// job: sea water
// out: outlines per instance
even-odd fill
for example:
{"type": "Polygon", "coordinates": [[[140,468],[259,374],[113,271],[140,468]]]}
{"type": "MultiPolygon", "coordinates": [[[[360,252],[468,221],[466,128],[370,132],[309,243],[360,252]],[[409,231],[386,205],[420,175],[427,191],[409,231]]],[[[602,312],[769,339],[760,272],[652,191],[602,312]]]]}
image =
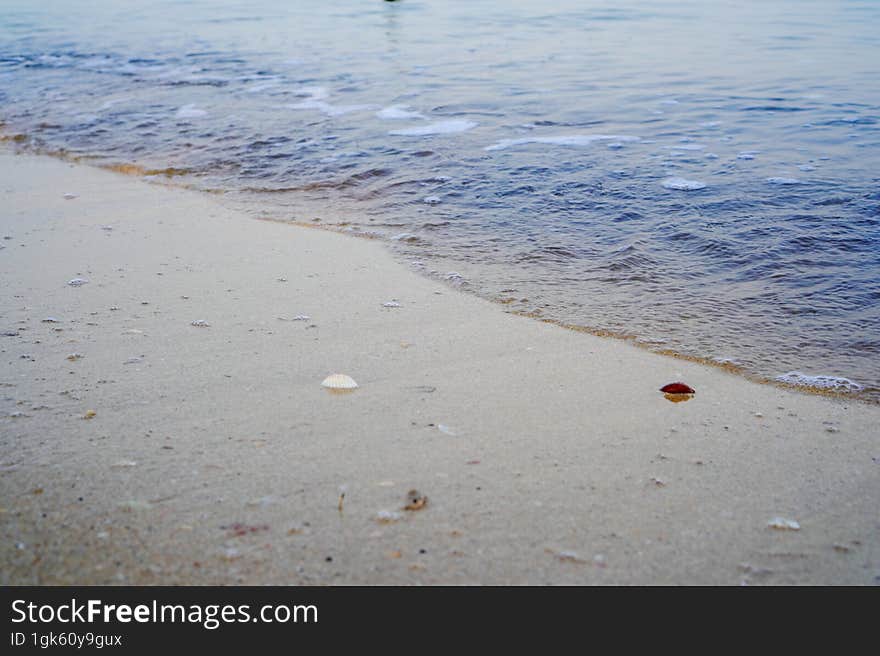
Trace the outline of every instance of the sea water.
{"type": "Polygon", "coordinates": [[[326,225],[386,239],[393,251],[414,267],[525,313],[606,334],[628,337],[647,347],[725,364],[766,379],[825,387],[878,400],[880,391],[880,3],[870,0],[745,0],[734,3],[697,0],[442,0],[243,0],[65,1],[1,0],[0,19],[0,130],[17,145],[221,194],[224,200],[263,218],[326,225]]]}

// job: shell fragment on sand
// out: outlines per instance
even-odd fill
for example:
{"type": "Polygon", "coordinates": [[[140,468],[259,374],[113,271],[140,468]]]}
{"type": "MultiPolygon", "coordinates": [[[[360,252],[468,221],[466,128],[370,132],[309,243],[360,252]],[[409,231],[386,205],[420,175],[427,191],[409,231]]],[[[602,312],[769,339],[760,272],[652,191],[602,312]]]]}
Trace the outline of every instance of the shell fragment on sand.
{"type": "Polygon", "coordinates": [[[89,281],[83,278],[73,278],[66,283],[70,286],[77,287],[87,284],[89,281]]]}
{"type": "Polygon", "coordinates": [[[422,509],[428,504],[428,497],[413,489],[407,493],[406,500],[406,505],[404,506],[404,510],[411,511],[417,511],[422,509]]]}
{"type": "Polygon", "coordinates": [[[660,391],[666,394],[694,394],[695,390],[684,383],[680,382],[674,382],[663,386],[660,391]]]}
{"type": "Polygon", "coordinates": [[[199,320],[195,320],[191,322],[191,325],[195,327],[209,327],[210,325],[207,321],[200,319],[199,320]]]}
{"type": "Polygon", "coordinates": [[[358,385],[354,379],[347,375],[343,374],[331,374],[324,379],[321,384],[324,387],[332,391],[349,391],[358,388],[358,385]]]}
{"type": "Polygon", "coordinates": [[[381,510],[376,513],[375,520],[379,523],[384,524],[396,522],[404,518],[404,516],[402,513],[395,511],[381,510]]]}
{"type": "Polygon", "coordinates": [[[768,523],[768,527],[778,530],[784,530],[797,531],[801,529],[800,525],[797,521],[780,517],[772,518],[768,523]]]}

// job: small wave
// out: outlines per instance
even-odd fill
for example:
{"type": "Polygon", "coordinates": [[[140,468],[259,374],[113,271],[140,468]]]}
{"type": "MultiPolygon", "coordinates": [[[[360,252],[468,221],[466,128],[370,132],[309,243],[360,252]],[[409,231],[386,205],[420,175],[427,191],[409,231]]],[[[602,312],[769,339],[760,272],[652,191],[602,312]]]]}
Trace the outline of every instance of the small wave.
{"type": "Polygon", "coordinates": [[[857,392],[863,390],[862,386],[847,378],[822,375],[810,375],[797,371],[792,371],[776,377],[777,381],[789,384],[833,391],[852,392],[857,392]]]}
{"type": "Polygon", "coordinates": [[[503,139],[485,148],[486,151],[490,151],[501,150],[515,146],[530,144],[544,144],[570,146],[587,146],[599,141],[626,142],[635,142],[640,141],[640,138],[631,136],[619,135],[587,135],[577,134],[575,135],[562,135],[550,137],[532,137],[516,139],[503,139]]]}
{"type": "Polygon", "coordinates": [[[769,177],[771,178],[766,178],[766,182],[770,184],[781,185],[797,185],[804,184],[803,181],[795,178],[777,177],[769,177]]]}
{"type": "Polygon", "coordinates": [[[376,116],[381,119],[386,120],[419,119],[425,119],[424,115],[418,112],[409,110],[409,105],[393,105],[384,108],[376,112],[376,116]]]}
{"type": "Polygon", "coordinates": [[[425,136],[463,132],[472,129],[478,125],[476,122],[468,120],[450,120],[432,123],[422,126],[390,131],[388,134],[398,136],[425,136]]]}
{"type": "Polygon", "coordinates": [[[707,185],[702,182],[694,180],[689,180],[678,177],[666,178],[661,182],[662,186],[667,189],[676,190],[690,191],[704,189],[707,185]]]}

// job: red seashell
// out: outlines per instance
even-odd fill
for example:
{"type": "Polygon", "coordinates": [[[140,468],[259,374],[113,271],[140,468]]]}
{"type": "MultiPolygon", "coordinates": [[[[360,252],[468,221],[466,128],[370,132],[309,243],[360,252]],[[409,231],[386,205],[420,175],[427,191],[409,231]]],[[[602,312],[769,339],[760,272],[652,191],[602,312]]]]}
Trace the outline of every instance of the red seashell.
{"type": "Polygon", "coordinates": [[[694,394],[696,390],[685,384],[680,382],[676,382],[665,385],[659,391],[669,394],[694,394]]]}

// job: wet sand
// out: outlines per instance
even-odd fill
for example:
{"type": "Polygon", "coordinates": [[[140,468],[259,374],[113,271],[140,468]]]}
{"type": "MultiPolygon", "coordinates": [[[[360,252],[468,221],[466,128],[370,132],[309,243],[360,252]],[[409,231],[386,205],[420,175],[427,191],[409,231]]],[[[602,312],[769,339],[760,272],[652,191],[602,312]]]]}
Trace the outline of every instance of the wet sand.
{"type": "Polygon", "coordinates": [[[760,385],[715,368],[650,353],[619,341],[582,334],[504,312],[502,308],[420,276],[394,260],[379,243],[328,232],[253,220],[223,207],[212,197],[58,160],[0,152],[0,289],[0,585],[18,584],[877,584],[880,579],[880,407],[760,385]],[[320,382],[334,371],[351,375],[361,386],[350,394],[330,394],[320,382]],[[669,403],[657,388],[682,379],[698,391],[687,403],[669,403]],[[419,510],[402,510],[411,488],[429,499],[419,510]],[[797,521],[799,531],[769,527],[774,518],[797,521]]]}

